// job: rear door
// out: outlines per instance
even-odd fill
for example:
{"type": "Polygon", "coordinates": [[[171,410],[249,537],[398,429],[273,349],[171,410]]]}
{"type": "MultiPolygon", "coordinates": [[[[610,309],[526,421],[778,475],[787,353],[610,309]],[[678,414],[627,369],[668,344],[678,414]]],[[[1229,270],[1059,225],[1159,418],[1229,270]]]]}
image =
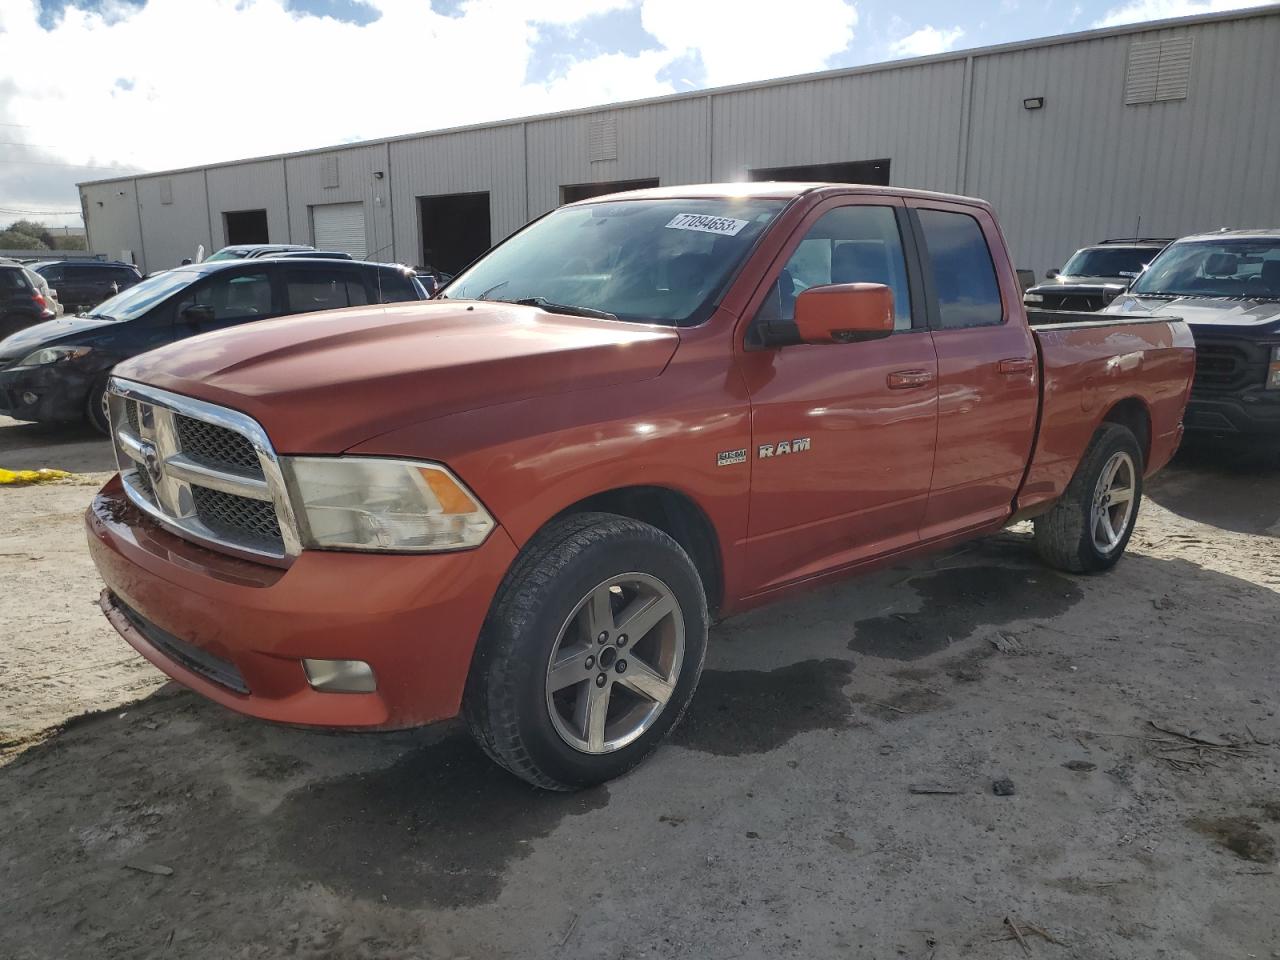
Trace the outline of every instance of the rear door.
{"type": "Polygon", "coordinates": [[[913,198],[908,202],[919,243],[933,343],[938,363],[938,427],[935,463],[921,534],[924,541],[1007,517],[1028,463],[1035,434],[1039,405],[1037,348],[1021,307],[1016,277],[1004,253],[1004,242],[990,213],[982,207],[913,198]]]}
{"type": "Polygon", "coordinates": [[[757,593],[915,543],[925,508],[933,462],[937,417],[936,362],[921,291],[905,242],[906,210],[900,199],[876,196],[835,197],[812,210],[770,269],[747,311],[753,325],[794,319],[795,298],[808,287],[861,281],[887,284],[894,293],[896,332],[884,339],[859,343],[760,347],[748,328],[739,361],[751,400],[753,445],[740,455],[751,463],[751,490],[747,553],[751,593],[757,593]]]}

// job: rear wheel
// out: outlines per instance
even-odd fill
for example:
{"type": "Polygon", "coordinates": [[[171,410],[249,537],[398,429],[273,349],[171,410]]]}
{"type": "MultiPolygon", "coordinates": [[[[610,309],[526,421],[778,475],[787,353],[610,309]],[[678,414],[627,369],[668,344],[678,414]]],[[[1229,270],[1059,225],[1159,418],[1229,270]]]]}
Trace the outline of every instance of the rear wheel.
{"type": "Polygon", "coordinates": [[[1050,565],[1071,572],[1095,572],[1109,569],[1120,559],[1133,532],[1142,493],[1143,454],[1137,440],[1126,426],[1105,422],[1096,433],[1067,489],[1051,511],[1035,519],[1035,543],[1040,557],[1050,565]]]}
{"type": "Polygon", "coordinates": [[[705,656],[708,616],[703,587],[692,561],[672,538],[645,523],[609,514],[578,514],[551,524],[530,542],[500,588],[478,646],[464,702],[464,713],[475,738],[494,760],[521,778],[546,789],[571,790],[610,780],[639,763],[677,723],[693,695],[705,656]]]}

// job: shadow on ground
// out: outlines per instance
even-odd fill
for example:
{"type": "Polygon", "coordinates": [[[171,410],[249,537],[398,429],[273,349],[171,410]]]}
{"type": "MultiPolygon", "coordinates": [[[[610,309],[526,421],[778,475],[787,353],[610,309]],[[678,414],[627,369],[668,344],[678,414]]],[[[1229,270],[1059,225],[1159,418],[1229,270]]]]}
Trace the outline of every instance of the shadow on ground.
{"type": "Polygon", "coordinates": [[[1145,495],[1163,507],[1185,518],[1236,532],[1280,537],[1280,461],[1274,453],[1263,453],[1201,443],[1184,446],[1174,461],[1146,485],[1145,495]]]}
{"type": "Polygon", "coordinates": [[[0,466],[11,470],[48,468],[59,469],[77,473],[114,472],[116,468],[113,451],[108,439],[86,424],[57,425],[27,423],[0,416],[0,466]]]}

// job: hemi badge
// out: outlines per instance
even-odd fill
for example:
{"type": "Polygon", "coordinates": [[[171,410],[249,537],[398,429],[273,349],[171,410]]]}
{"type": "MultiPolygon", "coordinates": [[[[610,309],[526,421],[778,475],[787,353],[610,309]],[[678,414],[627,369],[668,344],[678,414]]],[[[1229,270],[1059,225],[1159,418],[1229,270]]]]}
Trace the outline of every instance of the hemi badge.
{"type": "Polygon", "coordinates": [[[717,458],[717,466],[720,467],[744,463],[747,461],[747,448],[740,448],[735,450],[725,451],[718,453],[717,458]]]}

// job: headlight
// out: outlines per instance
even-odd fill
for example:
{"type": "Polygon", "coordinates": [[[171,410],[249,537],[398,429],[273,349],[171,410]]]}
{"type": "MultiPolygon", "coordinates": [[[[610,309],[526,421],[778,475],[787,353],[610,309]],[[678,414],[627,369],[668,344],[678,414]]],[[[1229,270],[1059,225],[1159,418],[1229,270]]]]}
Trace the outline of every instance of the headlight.
{"type": "Polygon", "coordinates": [[[1043,295],[1031,293],[1026,293],[1023,298],[1025,303],[1029,304],[1034,303],[1042,303],[1044,299],[1043,295]]]}
{"type": "Polygon", "coordinates": [[[481,544],[496,524],[479,502],[445,467],[429,463],[373,458],[325,457],[282,458],[292,482],[305,548],[426,552],[466,549],[481,544]]]}
{"type": "Polygon", "coordinates": [[[43,348],[32,353],[21,360],[18,366],[32,366],[47,365],[81,357],[91,352],[91,348],[76,346],[56,346],[43,348]]]}
{"type": "Polygon", "coordinates": [[[1280,345],[1273,345],[1270,351],[1270,361],[1266,384],[1266,389],[1280,390],[1280,345]]]}

